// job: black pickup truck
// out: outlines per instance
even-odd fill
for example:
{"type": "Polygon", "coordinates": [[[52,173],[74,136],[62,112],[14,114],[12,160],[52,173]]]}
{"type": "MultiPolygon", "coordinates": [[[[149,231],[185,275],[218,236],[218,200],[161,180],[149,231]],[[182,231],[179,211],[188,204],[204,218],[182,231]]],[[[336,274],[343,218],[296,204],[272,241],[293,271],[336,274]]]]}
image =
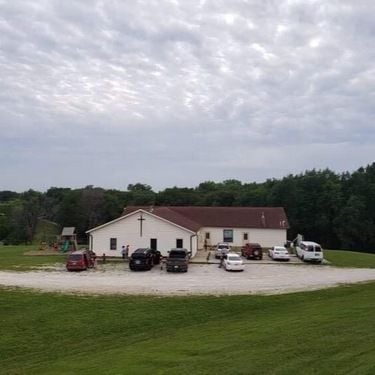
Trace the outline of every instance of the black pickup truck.
{"type": "Polygon", "coordinates": [[[177,249],[172,249],[168,252],[168,256],[166,262],[166,268],[167,272],[186,272],[188,271],[188,267],[189,261],[191,254],[187,249],[179,248],[177,249]]]}

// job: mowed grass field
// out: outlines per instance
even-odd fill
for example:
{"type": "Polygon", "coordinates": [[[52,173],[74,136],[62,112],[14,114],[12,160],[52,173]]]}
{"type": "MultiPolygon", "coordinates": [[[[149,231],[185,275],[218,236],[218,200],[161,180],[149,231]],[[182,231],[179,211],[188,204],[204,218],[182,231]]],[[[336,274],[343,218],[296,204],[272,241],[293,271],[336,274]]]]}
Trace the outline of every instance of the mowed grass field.
{"type": "Polygon", "coordinates": [[[366,268],[375,268],[375,254],[363,253],[349,251],[339,250],[324,250],[324,258],[329,261],[333,265],[339,267],[345,267],[366,268]]]}
{"type": "Polygon", "coordinates": [[[375,282],[304,293],[270,296],[194,297],[159,298],[153,297],[101,296],[79,296],[58,294],[38,293],[29,291],[0,289],[0,315],[1,323],[0,346],[0,373],[6,374],[257,374],[375,374],[375,282]]]}
{"type": "MultiPolygon", "coordinates": [[[[0,374],[256,374],[375,374],[375,282],[311,292],[271,296],[191,297],[175,297],[85,296],[44,293],[27,290],[0,288],[0,374]]],[[[23,255],[37,247],[5,246],[0,248],[0,270],[30,270],[36,267],[64,262],[66,255],[38,256],[23,255]]],[[[375,267],[375,255],[326,249],[325,256],[334,265],[344,267],[375,267]]]]}
{"type": "Polygon", "coordinates": [[[24,271],[37,268],[38,267],[52,265],[56,263],[65,263],[66,255],[60,253],[56,253],[56,255],[39,255],[37,256],[27,255],[28,252],[33,251],[37,251],[39,247],[35,245],[26,246],[25,245],[21,246],[0,246],[0,270],[5,270],[24,271]]]}

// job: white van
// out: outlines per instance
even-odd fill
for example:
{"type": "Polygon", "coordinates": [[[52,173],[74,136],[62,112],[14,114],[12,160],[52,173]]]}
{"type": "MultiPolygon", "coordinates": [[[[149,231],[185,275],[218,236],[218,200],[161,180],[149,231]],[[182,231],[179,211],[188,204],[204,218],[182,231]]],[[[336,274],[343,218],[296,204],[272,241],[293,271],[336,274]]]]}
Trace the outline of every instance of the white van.
{"type": "Polygon", "coordinates": [[[323,259],[323,250],[319,244],[314,242],[308,241],[300,241],[296,246],[296,254],[301,260],[314,262],[321,263],[323,259]]]}

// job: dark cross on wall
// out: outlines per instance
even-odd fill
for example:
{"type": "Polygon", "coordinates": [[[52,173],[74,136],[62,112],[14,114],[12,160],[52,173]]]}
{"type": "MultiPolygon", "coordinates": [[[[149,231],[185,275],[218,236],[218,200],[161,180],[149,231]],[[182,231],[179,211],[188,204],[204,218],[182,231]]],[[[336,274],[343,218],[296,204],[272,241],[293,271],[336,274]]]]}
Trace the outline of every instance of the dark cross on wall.
{"type": "Polygon", "coordinates": [[[143,217],[141,213],[140,216],[137,220],[140,221],[140,235],[142,238],[143,223],[143,221],[147,220],[144,218],[143,217]]]}

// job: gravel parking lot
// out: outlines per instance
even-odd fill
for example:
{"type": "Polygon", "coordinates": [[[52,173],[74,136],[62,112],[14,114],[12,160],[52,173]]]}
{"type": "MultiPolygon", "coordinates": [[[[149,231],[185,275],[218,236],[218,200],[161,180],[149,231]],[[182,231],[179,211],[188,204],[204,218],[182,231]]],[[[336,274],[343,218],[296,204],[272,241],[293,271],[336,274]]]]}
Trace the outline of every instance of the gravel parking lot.
{"type": "Polygon", "coordinates": [[[137,272],[130,272],[126,263],[115,264],[110,263],[103,265],[98,265],[97,269],[80,272],[67,272],[61,265],[52,269],[28,272],[12,272],[4,271],[0,272],[0,285],[33,288],[45,291],[53,291],[98,294],[123,294],[164,295],[215,295],[252,294],[256,293],[267,294],[287,293],[295,291],[312,290],[335,286],[341,284],[354,283],[375,280],[375,269],[352,269],[318,265],[252,264],[247,265],[244,272],[227,272],[214,264],[191,264],[188,273],[168,273],[156,265],[151,271],[137,272]]]}

